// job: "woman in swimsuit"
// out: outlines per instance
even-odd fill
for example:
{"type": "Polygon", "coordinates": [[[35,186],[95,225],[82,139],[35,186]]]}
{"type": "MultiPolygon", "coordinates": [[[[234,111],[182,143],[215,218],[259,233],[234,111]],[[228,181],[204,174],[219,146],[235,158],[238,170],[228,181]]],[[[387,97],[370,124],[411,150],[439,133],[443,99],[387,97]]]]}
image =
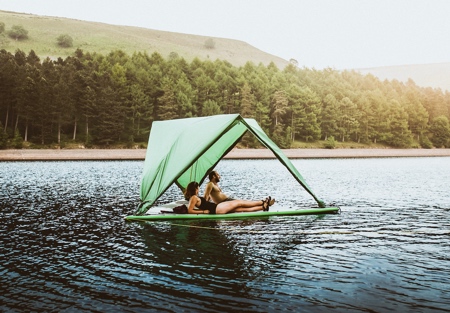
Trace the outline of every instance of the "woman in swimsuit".
{"type": "Polygon", "coordinates": [[[247,200],[235,200],[223,202],[217,204],[208,201],[203,197],[198,197],[199,189],[199,184],[196,182],[192,182],[188,184],[185,193],[186,199],[189,199],[188,213],[193,214],[223,214],[235,212],[241,212],[268,211],[270,206],[272,206],[276,201],[270,197],[264,200],[255,201],[247,200]]]}

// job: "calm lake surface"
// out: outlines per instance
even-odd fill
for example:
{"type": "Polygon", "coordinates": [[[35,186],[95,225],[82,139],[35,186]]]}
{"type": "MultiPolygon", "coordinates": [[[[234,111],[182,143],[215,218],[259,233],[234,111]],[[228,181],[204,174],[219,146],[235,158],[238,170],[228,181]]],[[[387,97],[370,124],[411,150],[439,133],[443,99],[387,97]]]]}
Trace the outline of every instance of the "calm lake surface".
{"type": "MultiPolygon", "coordinates": [[[[340,206],[341,214],[314,216],[276,217],[261,219],[212,221],[124,222],[124,216],[133,214],[139,202],[139,189],[143,161],[73,162],[0,162],[0,240],[0,312],[281,312],[450,312],[450,157],[429,158],[329,159],[292,160],[315,193],[327,203],[340,206]]],[[[276,160],[222,160],[217,169],[222,175],[221,187],[233,197],[259,199],[271,194],[281,206],[293,208],[315,205],[314,201],[276,160]]],[[[180,192],[174,186],[159,201],[164,202],[180,198],[180,192]]]]}

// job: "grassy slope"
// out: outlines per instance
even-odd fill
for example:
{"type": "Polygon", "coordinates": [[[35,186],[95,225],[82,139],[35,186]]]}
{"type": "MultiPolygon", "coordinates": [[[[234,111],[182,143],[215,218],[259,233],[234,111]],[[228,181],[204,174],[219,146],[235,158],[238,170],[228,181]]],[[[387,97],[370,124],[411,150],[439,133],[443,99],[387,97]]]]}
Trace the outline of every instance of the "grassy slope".
{"type": "MultiPolygon", "coordinates": [[[[266,65],[273,61],[281,70],[287,65],[287,61],[264,52],[244,42],[230,39],[214,38],[215,49],[207,49],[203,46],[209,37],[154,30],[135,27],[121,26],[63,18],[42,16],[2,11],[0,9],[0,22],[5,23],[6,32],[14,25],[22,25],[29,33],[29,39],[24,41],[14,41],[6,36],[0,37],[0,48],[14,53],[18,48],[27,53],[32,49],[42,58],[48,56],[52,58],[65,57],[72,54],[78,47],[84,51],[97,52],[105,55],[111,51],[120,49],[130,55],[137,51],[145,51],[150,54],[156,51],[166,57],[172,52],[176,52],[190,62],[196,56],[203,60],[208,59],[213,61],[217,59],[226,60],[236,66],[244,65],[248,60],[256,64],[261,63],[266,65]],[[61,48],[56,43],[56,38],[62,34],[69,34],[74,41],[74,48],[61,48]]],[[[438,88],[450,91],[450,63],[442,63],[438,64],[410,65],[360,69],[356,69],[363,74],[371,73],[382,80],[386,79],[390,80],[395,79],[406,82],[410,77],[420,86],[438,88]]]]}
{"type": "Polygon", "coordinates": [[[19,49],[27,53],[32,49],[42,59],[48,56],[52,58],[65,57],[72,54],[78,47],[86,52],[97,52],[105,55],[114,50],[120,49],[130,55],[135,52],[141,52],[146,51],[149,55],[155,51],[166,57],[173,51],[190,62],[195,56],[203,60],[208,59],[213,61],[217,59],[226,60],[236,66],[244,65],[248,60],[256,64],[262,63],[268,65],[272,60],[281,70],[287,65],[288,61],[264,52],[244,42],[230,39],[218,38],[212,38],[215,43],[215,49],[207,49],[203,46],[209,37],[161,31],[135,27],[121,26],[63,18],[42,16],[0,11],[0,22],[5,23],[5,28],[8,32],[13,25],[22,25],[28,32],[29,40],[15,41],[6,36],[0,39],[0,49],[4,49],[12,53],[19,49]],[[62,34],[69,34],[73,39],[73,48],[61,48],[56,43],[56,38],[62,34]]]}

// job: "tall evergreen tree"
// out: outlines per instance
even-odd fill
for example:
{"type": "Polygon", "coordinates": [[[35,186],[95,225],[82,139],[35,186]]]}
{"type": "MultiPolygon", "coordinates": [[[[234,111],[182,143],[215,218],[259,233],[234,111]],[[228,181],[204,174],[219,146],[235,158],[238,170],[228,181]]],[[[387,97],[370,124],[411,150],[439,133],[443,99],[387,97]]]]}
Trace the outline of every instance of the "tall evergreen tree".
{"type": "Polygon", "coordinates": [[[248,83],[244,83],[244,84],[240,91],[241,103],[241,107],[240,114],[244,117],[246,118],[251,117],[254,115],[255,111],[254,106],[255,108],[255,102],[254,97],[251,91],[251,89],[248,83]]]}
{"type": "Polygon", "coordinates": [[[5,131],[3,131],[3,126],[0,120],[0,149],[6,149],[7,147],[7,136],[5,131]]]}
{"type": "Polygon", "coordinates": [[[301,88],[295,85],[295,87],[291,87],[289,93],[289,103],[292,114],[292,118],[290,131],[293,141],[295,138],[295,134],[299,134],[304,141],[316,140],[320,139],[321,133],[320,125],[318,119],[320,115],[320,98],[308,87],[301,88]]]}
{"type": "Polygon", "coordinates": [[[17,110],[18,112],[16,125],[20,116],[25,120],[24,141],[28,141],[28,135],[29,127],[32,125],[33,119],[37,114],[40,118],[42,111],[39,106],[40,92],[39,84],[41,80],[41,74],[39,69],[29,64],[26,64],[20,68],[18,76],[21,81],[21,84],[17,86],[16,93],[17,91],[17,110]]]}
{"type": "MultiPolygon", "coordinates": [[[[208,100],[213,98],[212,96],[215,92],[216,86],[215,82],[207,75],[203,69],[199,68],[193,72],[193,82],[192,80],[193,87],[196,91],[196,99],[195,104],[197,108],[202,108],[204,102],[208,100]]],[[[198,115],[201,115],[201,112],[198,112],[198,115]]]]}
{"type": "Polygon", "coordinates": [[[176,101],[178,105],[179,110],[178,114],[180,118],[185,118],[197,116],[198,109],[195,104],[196,93],[192,86],[185,75],[184,75],[176,82],[175,87],[176,101]]]}
{"type": "Polygon", "coordinates": [[[95,127],[97,131],[96,135],[97,141],[108,145],[113,142],[122,140],[125,135],[127,115],[128,111],[126,99],[127,95],[126,84],[125,68],[121,65],[117,63],[111,66],[107,60],[103,60],[100,64],[100,89],[98,90],[99,96],[97,101],[98,113],[95,127]]]}
{"type": "Polygon", "coordinates": [[[169,120],[173,119],[178,118],[178,107],[177,103],[176,96],[173,90],[173,84],[168,78],[164,78],[162,84],[162,89],[163,93],[158,99],[159,108],[158,115],[158,120],[169,120]]]}
{"type": "Polygon", "coordinates": [[[15,92],[16,88],[17,80],[17,75],[18,69],[13,55],[5,50],[0,50],[0,117],[3,113],[4,119],[0,120],[0,122],[4,122],[3,132],[6,133],[9,125],[10,126],[9,122],[13,115],[13,111],[15,107],[17,97],[15,92]]]}
{"type": "Polygon", "coordinates": [[[122,107],[118,102],[116,93],[111,86],[107,86],[101,89],[100,93],[100,97],[98,101],[98,113],[95,124],[93,128],[95,132],[95,141],[99,143],[108,145],[121,140],[124,133],[126,115],[122,107]]]}
{"type": "Polygon", "coordinates": [[[206,100],[203,105],[202,108],[202,116],[211,116],[221,114],[219,105],[213,100],[206,100]]]}
{"type": "Polygon", "coordinates": [[[422,104],[421,104],[419,95],[411,92],[405,95],[403,107],[404,107],[408,116],[408,124],[411,131],[416,137],[418,141],[421,136],[427,130],[428,120],[429,116],[428,113],[422,104]]]}
{"type": "MultiPolygon", "coordinates": [[[[40,106],[45,109],[41,111],[41,115],[37,120],[39,123],[41,143],[44,144],[44,143],[53,141],[53,120],[56,118],[58,129],[58,144],[60,141],[60,121],[57,113],[59,109],[65,110],[59,106],[55,98],[57,79],[57,75],[53,61],[46,57],[42,64],[42,78],[39,85],[40,93],[40,106]]],[[[65,94],[67,94],[66,90],[65,94]]]]}
{"type": "Polygon", "coordinates": [[[399,102],[396,100],[390,100],[389,119],[389,123],[390,131],[386,141],[388,144],[396,147],[405,148],[411,146],[411,132],[408,128],[408,115],[405,110],[401,107],[399,102]]]}
{"type": "Polygon", "coordinates": [[[144,92],[141,86],[137,84],[134,84],[130,86],[129,96],[130,95],[131,120],[131,124],[133,140],[134,142],[134,138],[140,138],[141,132],[141,122],[142,120],[147,122],[152,115],[152,106],[150,106],[150,99],[144,92]]]}
{"type": "Polygon", "coordinates": [[[444,147],[449,148],[450,146],[450,124],[448,118],[442,115],[437,117],[432,121],[431,127],[430,125],[430,131],[432,135],[431,140],[434,146],[438,148],[444,147]]]}
{"type": "Polygon", "coordinates": [[[323,136],[324,140],[327,140],[329,136],[338,137],[337,113],[338,107],[338,102],[332,94],[328,94],[322,102],[322,108],[320,116],[321,124],[321,132],[323,136]]]}
{"type": "Polygon", "coordinates": [[[338,104],[339,108],[339,114],[337,119],[340,138],[342,142],[346,141],[350,138],[352,134],[356,134],[359,128],[359,123],[356,117],[356,111],[357,107],[348,97],[344,97],[338,104]]]}
{"type": "Polygon", "coordinates": [[[279,124],[278,123],[282,122],[282,118],[286,113],[287,108],[288,104],[288,99],[286,94],[284,90],[279,90],[274,93],[271,104],[272,105],[271,110],[271,115],[275,126],[279,124]]]}
{"type": "Polygon", "coordinates": [[[373,113],[367,93],[369,93],[372,91],[368,91],[359,93],[358,94],[356,101],[357,108],[359,113],[358,116],[359,116],[358,121],[359,125],[358,134],[359,134],[356,139],[357,142],[370,143],[370,121],[373,117],[373,113]]]}

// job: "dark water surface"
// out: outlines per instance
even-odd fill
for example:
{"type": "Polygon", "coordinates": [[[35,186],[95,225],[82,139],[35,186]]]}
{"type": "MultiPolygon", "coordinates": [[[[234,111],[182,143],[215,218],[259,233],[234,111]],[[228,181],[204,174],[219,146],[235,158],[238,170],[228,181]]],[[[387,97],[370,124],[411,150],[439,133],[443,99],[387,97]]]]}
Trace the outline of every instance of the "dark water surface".
{"type": "MultiPolygon", "coordinates": [[[[341,215],[275,217],[259,219],[214,221],[126,222],[122,218],[133,213],[138,203],[142,161],[91,162],[0,162],[0,240],[0,312],[229,312],[233,311],[248,312],[450,312],[450,157],[431,158],[333,159],[299,160],[293,161],[317,195],[325,201],[341,206],[341,215]]],[[[223,160],[217,168],[222,174],[221,186],[233,196],[241,198],[259,198],[271,194],[285,207],[314,206],[314,201],[276,160],[223,160]]],[[[171,188],[160,201],[164,202],[181,197],[176,188],[171,188]]]]}

